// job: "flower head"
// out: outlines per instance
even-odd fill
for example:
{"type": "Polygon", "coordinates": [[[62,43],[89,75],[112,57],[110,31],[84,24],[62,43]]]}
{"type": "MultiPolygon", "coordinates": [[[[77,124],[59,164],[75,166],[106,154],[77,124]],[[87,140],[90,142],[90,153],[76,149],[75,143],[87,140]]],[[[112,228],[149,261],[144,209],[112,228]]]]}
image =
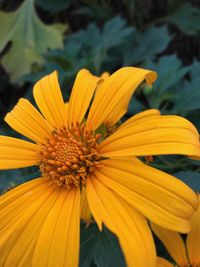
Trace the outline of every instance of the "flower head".
{"type": "Polygon", "coordinates": [[[77,124],[72,124],[70,130],[65,127],[59,129],[53,132],[51,137],[43,145],[43,147],[40,152],[41,157],[40,164],[40,170],[43,177],[56,185],[61,186],[65,188],[70,189],[75,186],[81,188],[86,185],[87,176],[94,168],[99,166],[100,164],[101,155],[98,151],[98,139],[100,138],[100,134],[94,134],[93,131],[87,129],[84,124],[80,125],[78,122],[77,124]]]}
{"type": "Polygon", "coordinates": [[[0,136],[0,169],[20,168],[34,165],[38,165],[41,173],[41,177],[28,182],[4,194],[0,199],[0,229],[1,233],[0,248],[0,266],[14,266],[51,267],[78,266],[79,254],[80,217],[87,220],[93,218],[101,229],[104,224],[117,235],[126,259],[127,266],[147,267],[154,267],[156,260],[155,250],[151,233],[146,218],[166,228],[183,232],[189,231],[190,225],[189,221],[198,204],[198,200],[194,192],[178,179],[144,164],[138,157],[163,154],[178,154],[196,156],[200,155],[199,135],[195,127],[186,119],[176,116],[161,116],[158,110],[150,110],[139,113],[120,125],[116,124],[126,111],[131,95],[140,83],[145,79],[148,84],[152,84],[156,78],[156,73],[138,68],[127,67],[119,70],[110,76],[104,75],[104,80],[94,76],[87,69],[80,70],[76,78],[68,104],[65,104],[59,86],[56,72],[46,76],[36,83],[33,92],[35,100],[40,112],[27,100],[21,99],[5,119],[10,126],[34,142],[27,141],[5,136],[0,136]]]}
{"type": "MultiPolygon", "coordinates": [[[[176,232],[170,231],[161,227],[157,225],[153,224],[152,225],[153,230],[163,243],[170,254],[178,266],[179,267],[199,267],[200,265],[200,205],[197,210],[192,217],[191,222],[191,230],[187,235],[185,244],[181,236],[176,232]]],[[[162,258],[158,258],[157,263],[157,267],[174,267],[174,265],[162,258]]],[[[198,195],[199,199],[200,201],[200,195],[198,195]]]]}

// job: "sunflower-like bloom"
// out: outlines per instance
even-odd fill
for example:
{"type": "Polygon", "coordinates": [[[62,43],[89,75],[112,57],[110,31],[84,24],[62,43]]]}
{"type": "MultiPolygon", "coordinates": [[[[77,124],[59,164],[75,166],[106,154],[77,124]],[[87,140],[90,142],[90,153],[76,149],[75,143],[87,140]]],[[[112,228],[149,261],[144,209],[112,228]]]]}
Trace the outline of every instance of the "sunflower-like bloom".
{"type": "Polygon", "coordinates": [[[5,118],[6,122],[14,129],[35,143],[6,136],[0,136],[0,169],[20,168],[34,165],[38,165],[41,173],[41,177],[25,183],[6,193],[0,198],[0,267],[18,266],[23,267],[77,267],[79,259],[80,220],[81,214],[87,218],[91,213],[101,231],[104,224],[118,237],[128,266],[133,267],[154,267],[156,263],[156,255],[151,232],[147,222],[146,218],[166,228],[182,232],[188,232],[190,227],[189,220],[199,204],[195,193],[183,183],[177,179],[163,172],[146,165],[137,157],[164,154],[179,154],[195,156],[200,155],[199,135],[195,127],[186,119],[176,116],[161,116],[157,110],[151,110],[137,114],[115,129],[113,133],[106,130],[113,127],[126,111],[129,100],[136,87],[145,79],[149,85],[156,79],[156,73],[147,70],[128,67],[119,70],[103,81],[84,69],[80,70],[76,78],[68,104],[64,103],[58,81],[56,72],[42,78],[34,87],[33,94],[37,105],[41,113],[27,100],[21,98],[15,107],[5,118]]]}
{"type": "MultiPolygon", "coordinates": [[[[153,230],[163,243],[171,256],[179,267],[200,267],[200,205],[199,207],[192,217],[191,222],[191,231],[187,235],[185,244],[180,234],[176,232],[164,229],[156,224],[152,224],[153,230]]],[[[174,267],[174,265],[162,258],[158,258],[156,267],[174,267]]],[[[200,202],[200,195],[198,195],[199,199],[200,202]]]]}

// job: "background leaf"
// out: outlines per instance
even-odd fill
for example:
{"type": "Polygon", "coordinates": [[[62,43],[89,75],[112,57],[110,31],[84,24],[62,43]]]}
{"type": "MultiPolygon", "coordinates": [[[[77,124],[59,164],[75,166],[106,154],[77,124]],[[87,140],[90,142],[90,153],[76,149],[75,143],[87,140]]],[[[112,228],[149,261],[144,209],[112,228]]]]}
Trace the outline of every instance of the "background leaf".
{"type": "Polygon", "coordinates": [[[94,24],[90,24],[85,31],[81,31],[78,33],[73,35],[71,39],[74,43],[82,43],[83,49],[81,49],[81,52],[84,57],[88,58],[91,63],[92,67],[96,73],[100,74],[100,70],[102,69],[103,62],[104,64],[107,62],[112,61],[112,57],[109,53],[112,49],[118,46],[127,40],[134,31],[134,29],[126,26],[126,24],[124,20],[117,16],[117,17],[107,21],[102,29],[100,29],[94,24]]]}
{"type": "Polygon", "coordinates": [[[0,50],[1,52],[9,41],[12,42],[11,46],[8,51],[4,56],[2,60],[2,65],[3,65],[13,81],[25,74],[30,73],[32,63],[43,64],[43,59],[42,55],[46,52],[48,48],[62,48],[63,46],[62,35],[56,27],[52,26],[47,26],[41,22],[36,13],[34,7],[33,0],[25,0],[21,7],[14,12],[7,13],[3,12],[0,12],[0,19],[1,23],[0,32],[0,50]]]}
{"type": "Polygon", "coordinates": [[[199,192],[200,194],[200,174],[199,172],[189,171],[181,171],[174,173],[174,177],[175,176],[180,179],[184,182],[196,192],[199,192]]]}
{"type": "Polygon", "coordinates": [[[170,36],[168,31],[167,26],[163,26],[159,27],[152,26],[142,33],[140,32],[135,32],[135,33],[125,46],[126,49],[124,55],[123,59],[123,63],[124,65],[128,65],[143,62],[155,57],[155,55],[156,55],[164,51],[167,47],[172,37],[173,36],[170,36]]]}
{"type": "Polygon", "coordinates": [[[158,77],[156,81],[153,86],[153,89],[149,90],[147,88],[147,92],[150,99],[149,100],[151,103],[151,107],[156,108],[160,108],[162,107],[162,103],[168,101],[172,100],[176,97],[174,89],[179,83],[190,69],[189,67],[183,67],[181,62],[177,57],[176,55],[173,55],[169,56],[164,56],[160,58],[158,62],[156,62],[150,61],[143,65],[147,68],[151,69],[157,72],[158,73],[158,77]]]}
{"type": "Polygon", "coordinates": [[[126,267],[125,261],[117,239],[108,229],[104,228],[103,232],[99,233],[99,241],[96,248],[96,252],[94,257],[94,261],[97,265],[99,267],[114,267],[112,266],[119,267],[126,267]]]}
{"type": "Polygon", "coordinates": [[[79,267],[86,267],[90,266],[91,263],[97,247],[98,242],[99,242],[98,238],[99,232],[97,225],[94,223],[91,224],[87,227],[85,223],[82,223],[81,226],[81,236],[80,255],[80,260],[79,267]]]}
{"type": "Polygon", "coordinates": [[[57,12],[63,9],[65,9],[69,7],[73,2],[73,0],[35,0],[36,4],[42,8],[48,11],[50,11],[54,13],[55,12],[57,12]]]}
{"type": "Polygon", "coordinates": [[[171,22],[172,23],[178,27],[181,31],[189,35],[193,35],[200,31],[200,10],[197,8],[191,5],[192,4],[188,2],[183,5],[175,12],[166,18],[165,21],[171,22]]]}
{"type": "Polygon", "coordinates": [[[99,231],[97,226],[94,222],[87,227],[82,223],[81,232],[81,243],[80,262],[79,267],[88,267],[92,263],[99,267],[126,267],[125,260],[117,239],[105,226],[102,232],[99,231]]]}
{"type": "Polygon", "coordinates": [[[40,175],[38,171],[33,168],[28,170],[29,169],[20,170],[22,169],[4,171],[0,171],[0,194],[12,188],[16,187],[16,186],[32,179],[40,177],[40,175]]]}

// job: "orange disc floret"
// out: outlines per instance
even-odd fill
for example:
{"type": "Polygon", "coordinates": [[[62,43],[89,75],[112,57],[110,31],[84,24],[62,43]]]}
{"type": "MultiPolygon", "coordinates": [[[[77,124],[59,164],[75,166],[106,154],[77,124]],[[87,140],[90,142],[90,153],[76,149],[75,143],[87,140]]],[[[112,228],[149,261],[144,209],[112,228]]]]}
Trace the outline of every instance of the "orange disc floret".
{"type": "Polygon", "coordinates": [[[85,185],[87,175],[92,171],[94,167],[99,165],[100,163],[101,156],[98,152],[98,141],[101,137],[100,134],[95,134],[92,130],[88,130],[84,124],[80,124],[76,123],[76,125],[73,124],[70,130],[65,127],[53,131],[51,138],[46,139],[48,140],[44,143],[40,152],[40,169],[42,176],[46,179],[51,183],[70,189],[72,186],[81,187],[85,185]]]}

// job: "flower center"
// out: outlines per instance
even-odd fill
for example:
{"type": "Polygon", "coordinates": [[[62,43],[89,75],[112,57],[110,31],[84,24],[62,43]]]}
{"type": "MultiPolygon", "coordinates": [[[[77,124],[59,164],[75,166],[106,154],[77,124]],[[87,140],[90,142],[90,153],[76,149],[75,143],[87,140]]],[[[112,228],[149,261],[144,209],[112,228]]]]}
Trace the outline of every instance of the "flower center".
{"type": "Polygon", "coordinates": [[[44,178],[48,180],[51,184],[55,184],[61,187],[69,189],[74,186],[79,187],[85,186],[86,182],[87,175],[93,171],[94,167],[100,166],[100,162],[101,156],[98,152],[98,142],[102,136],[99,134],[94,134],[94,132],[86,128],[85,124],[77,124],[72,126],[70,130],[64,127],[62,129],[56,130],[52,133],[52,135],[43,146],[40,152],[41,159],[40,162],[40,170],[44,178]]]}

